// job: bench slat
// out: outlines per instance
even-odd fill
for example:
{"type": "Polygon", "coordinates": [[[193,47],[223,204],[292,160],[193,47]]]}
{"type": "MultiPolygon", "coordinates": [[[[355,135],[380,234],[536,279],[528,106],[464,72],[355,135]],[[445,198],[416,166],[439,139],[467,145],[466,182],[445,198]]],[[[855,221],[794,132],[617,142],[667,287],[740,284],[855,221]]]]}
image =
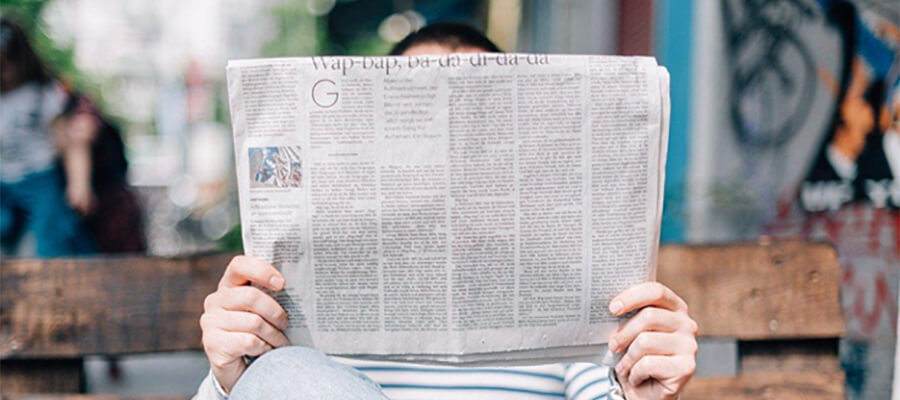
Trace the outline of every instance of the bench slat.
{"type": "Polygon", "coordinates": [[[781,341],[777,340],[738,342],[738,346],[740,357],[740,369],[741,373],[756,372],[787,371],[791,372],[816,370],[821,371],[831,370],[836,372],[841,370],[838,354],[839,343],[838,338],[832,339],[805,339],[781,341]]]}
{"type": "MultiPolygon", "coordinates": [[[[664,246],[661,252],[658,278],[685,298],[700,326],[700,336],[738,338],[741,342],[742,374],[736,377],[697,378],[689,385],[683,399],[720,398],[843,399],[844,378],[836,363],[833,338],[843,336],[844,328],[838,296],[840,269],[834,249],[824,244],[790,241],[716,246],[664,246]],[[827,339],[813,342],[793,339],[827,339]]],[[[231,254],[211,254],[182,258],[119,257],[95,259],[24,260],[8,259],[0,261],[0,357],[6,367],[95,354],[116,355],[201,349],[199,321],[204,297],[214,290],[231,254]]],[[[10,370],[4,367],[2,392],[10,394],[10,370]]],[[[58,375],[68,383],[77,379],[58,375]]]]}
{"type": "Polygon", "coordinates": [[[123,354],[193,350],[201,349],[199,322],[205,296],[214,290],[230,257],[226,254],[213,254],[182,258],[117,257],[101,259],[55,259],[51,260],[9,259],[0,261],[0,309],[0,359],[77,357],[94,354],[123,354]]]}
{"type": "Polygon", "coordinates": [[[844,327],[839,298],[840,266],[835,250],[827,244],[795,241],[764,243],[754,243],[708,246],[665,246],[660,250],[658,280],[667,285],[684,298],[690,307],[690,313],[700,326],[700,337],[727,337],[749,340],[761,339],[834,338],[844,335],[844,327]]]}
{"type": "MultiPolygon", "coordinates": [[[[100,259],[30,260],[3,260],[0,275],[3,290],[0,296],[0,358],[71,357],[94,354],[122,354],[200,349],[198,320],[204,296],[212,292],[230,255],[218,254],[175,259],[128,257],[100,259]]],[[[701,336],[746,339],[834,338],[844,333],[838,294],[840,271],[835,251],[829,245],[790,241],[767,245],[751,244],[720,246],[664,246],[661,252],[658,278],[685,298],[691,308],[691,314],[699,323],[701,336]]]]}
{"type": "Polygon", "coordinates": [[[82,358],[69,359],[14,360],[0,361],[0,379],[0,394],[6,395],[10,394],[35,392],[40,393],[76,393],[82,390],[82,384],[85,378],[82,358]]]}
{"type": "Polygon", "coordinates": [[[844,382],[844,372],[836,371],[810,371],[786,373],[782,372],[756,373],[747,373],[732,377],[710,377],[694,378],[686,387],[681,397],[682,400],[720,399],[737,400],[765,400],[769,399],[788,400],[806,400],[810,399],[825,400],[845,400],[844,382]]]}

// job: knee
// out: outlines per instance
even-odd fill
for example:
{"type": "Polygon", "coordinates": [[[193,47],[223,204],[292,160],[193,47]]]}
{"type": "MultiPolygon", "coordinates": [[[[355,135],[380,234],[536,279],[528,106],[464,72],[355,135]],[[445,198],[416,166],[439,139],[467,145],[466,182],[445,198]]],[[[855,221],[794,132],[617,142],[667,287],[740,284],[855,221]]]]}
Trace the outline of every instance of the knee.
{"type": "Polygon", "coordinates": [[[254,361],[251,365],[282,364],[288,363],[293,364],[301,363],[306,364],[314,364],[330,362],[326,355],[320,351],[308,347],[300,346],[285,346],[268,351],[254,361]]]}
{"type": "Polygon", "coordinates": [[[307,347],[297,346],[287,346],[269,351],[253,361],[240,378],[239,383],[245,383],[262,379],[266,382],[281,381],[303,380],[304,376],[315,371],[321,370],[331,362],[322,352],[307,347]]]}
{"type": "Polygon", "coordinates": [[[252,362],[235,385],[229,398],[233,399],[286,398],[296,399],[317,398],[376,398],[380,390],[375,384],[367,380],[352,368],[336,363],[319,351],[304,347],[292,346],[272,350],[252,362]]]}

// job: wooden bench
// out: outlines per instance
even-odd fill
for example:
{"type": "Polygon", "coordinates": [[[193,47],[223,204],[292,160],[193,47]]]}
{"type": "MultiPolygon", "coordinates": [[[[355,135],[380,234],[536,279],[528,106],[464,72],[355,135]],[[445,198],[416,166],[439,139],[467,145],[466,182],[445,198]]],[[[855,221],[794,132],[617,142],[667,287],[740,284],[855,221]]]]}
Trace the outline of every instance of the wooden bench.
{"type": "MultiPolygon", "coordinates": [[[[92,355],[121,355],[202,349],[198,322],[204,297],[213,291],[230,256],[222,253],[171,259],[140,257],[42,260],[20,259],[3,260],[0,271],[0,391],[5,399],[112,399],[108,396],[74,396],[84,390],[83,356],[92,355]],[[24,393],[51,394],[32,397],[24,393]]],[[[733,338],[738,341],[739,375],[730,377],[695,377],[682,398],[686,399],[844,399],[844,377],[837,358],[838,339],[845,332],[839,302],[840,267],[834,249],[826,244],[789,241],[708,246],[664,246],[660,255],[658,278],[684,297],[700,327],[701,337],[733,338]]]]}

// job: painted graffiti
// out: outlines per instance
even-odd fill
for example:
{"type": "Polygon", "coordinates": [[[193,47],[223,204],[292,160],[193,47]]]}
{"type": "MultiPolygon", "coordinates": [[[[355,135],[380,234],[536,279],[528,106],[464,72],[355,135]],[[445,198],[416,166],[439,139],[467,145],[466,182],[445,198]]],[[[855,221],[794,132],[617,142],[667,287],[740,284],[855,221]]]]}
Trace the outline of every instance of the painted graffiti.
{"type": "Polygon", "coordinates": [[[796,237],[828,241],[836,246],[842,266],[842,301],[848,334],[841,347],[842,363],[847,373],[850,398],[881,399],[889,392],[894,346],[897,337],[898,285],[900,278],[900,2],[876,0],[720,0],[728,71],[728,131],[737,145],[740,181],[746,193],[752,193],[759,218],[758,233],[781,237],[796,237]],[[783,174],[788,168],[798,173],[783,174]]]}

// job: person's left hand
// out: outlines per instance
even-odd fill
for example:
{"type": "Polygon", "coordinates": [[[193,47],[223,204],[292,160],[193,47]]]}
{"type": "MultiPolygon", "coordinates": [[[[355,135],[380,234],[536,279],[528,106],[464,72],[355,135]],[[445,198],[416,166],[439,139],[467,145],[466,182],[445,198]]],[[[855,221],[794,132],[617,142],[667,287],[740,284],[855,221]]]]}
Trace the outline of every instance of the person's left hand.
{"type": "Polygon", "coordinates": [[[70,182],[66,189],[66,197],[69,204],[76,212],[83,216],[88,216],[94,212],[97,202],[96,198],[89,182],[80,184],[70,182]]]}
{"type": "Polygon", "coordinates": [[[610,337],[609,346],[614,353],[625,353],[614,369],[627,400],[655,399],[675,399],[693,375],[696,366],[695,359],[697,348],[696,336],[699,325],[688,315],[688,305],[670,289],[656,282],[649,282],[630,287],[610,301],[609,310],[618,317],[636,310],[640,310],[610,337]]]}
{"type": "Polygon", "coordinates": [[[52,127],[55,131],[56,139],[63,157],[67,181],[66,196],[69,205],[82,216],[91,215],[95,210],[97,201],[91,182],[91,146],[97,135],[100,122],[92,111],[90,104],[85,101],[81,101],[76,112],[71,116],[60,118],[52,127]]]}

